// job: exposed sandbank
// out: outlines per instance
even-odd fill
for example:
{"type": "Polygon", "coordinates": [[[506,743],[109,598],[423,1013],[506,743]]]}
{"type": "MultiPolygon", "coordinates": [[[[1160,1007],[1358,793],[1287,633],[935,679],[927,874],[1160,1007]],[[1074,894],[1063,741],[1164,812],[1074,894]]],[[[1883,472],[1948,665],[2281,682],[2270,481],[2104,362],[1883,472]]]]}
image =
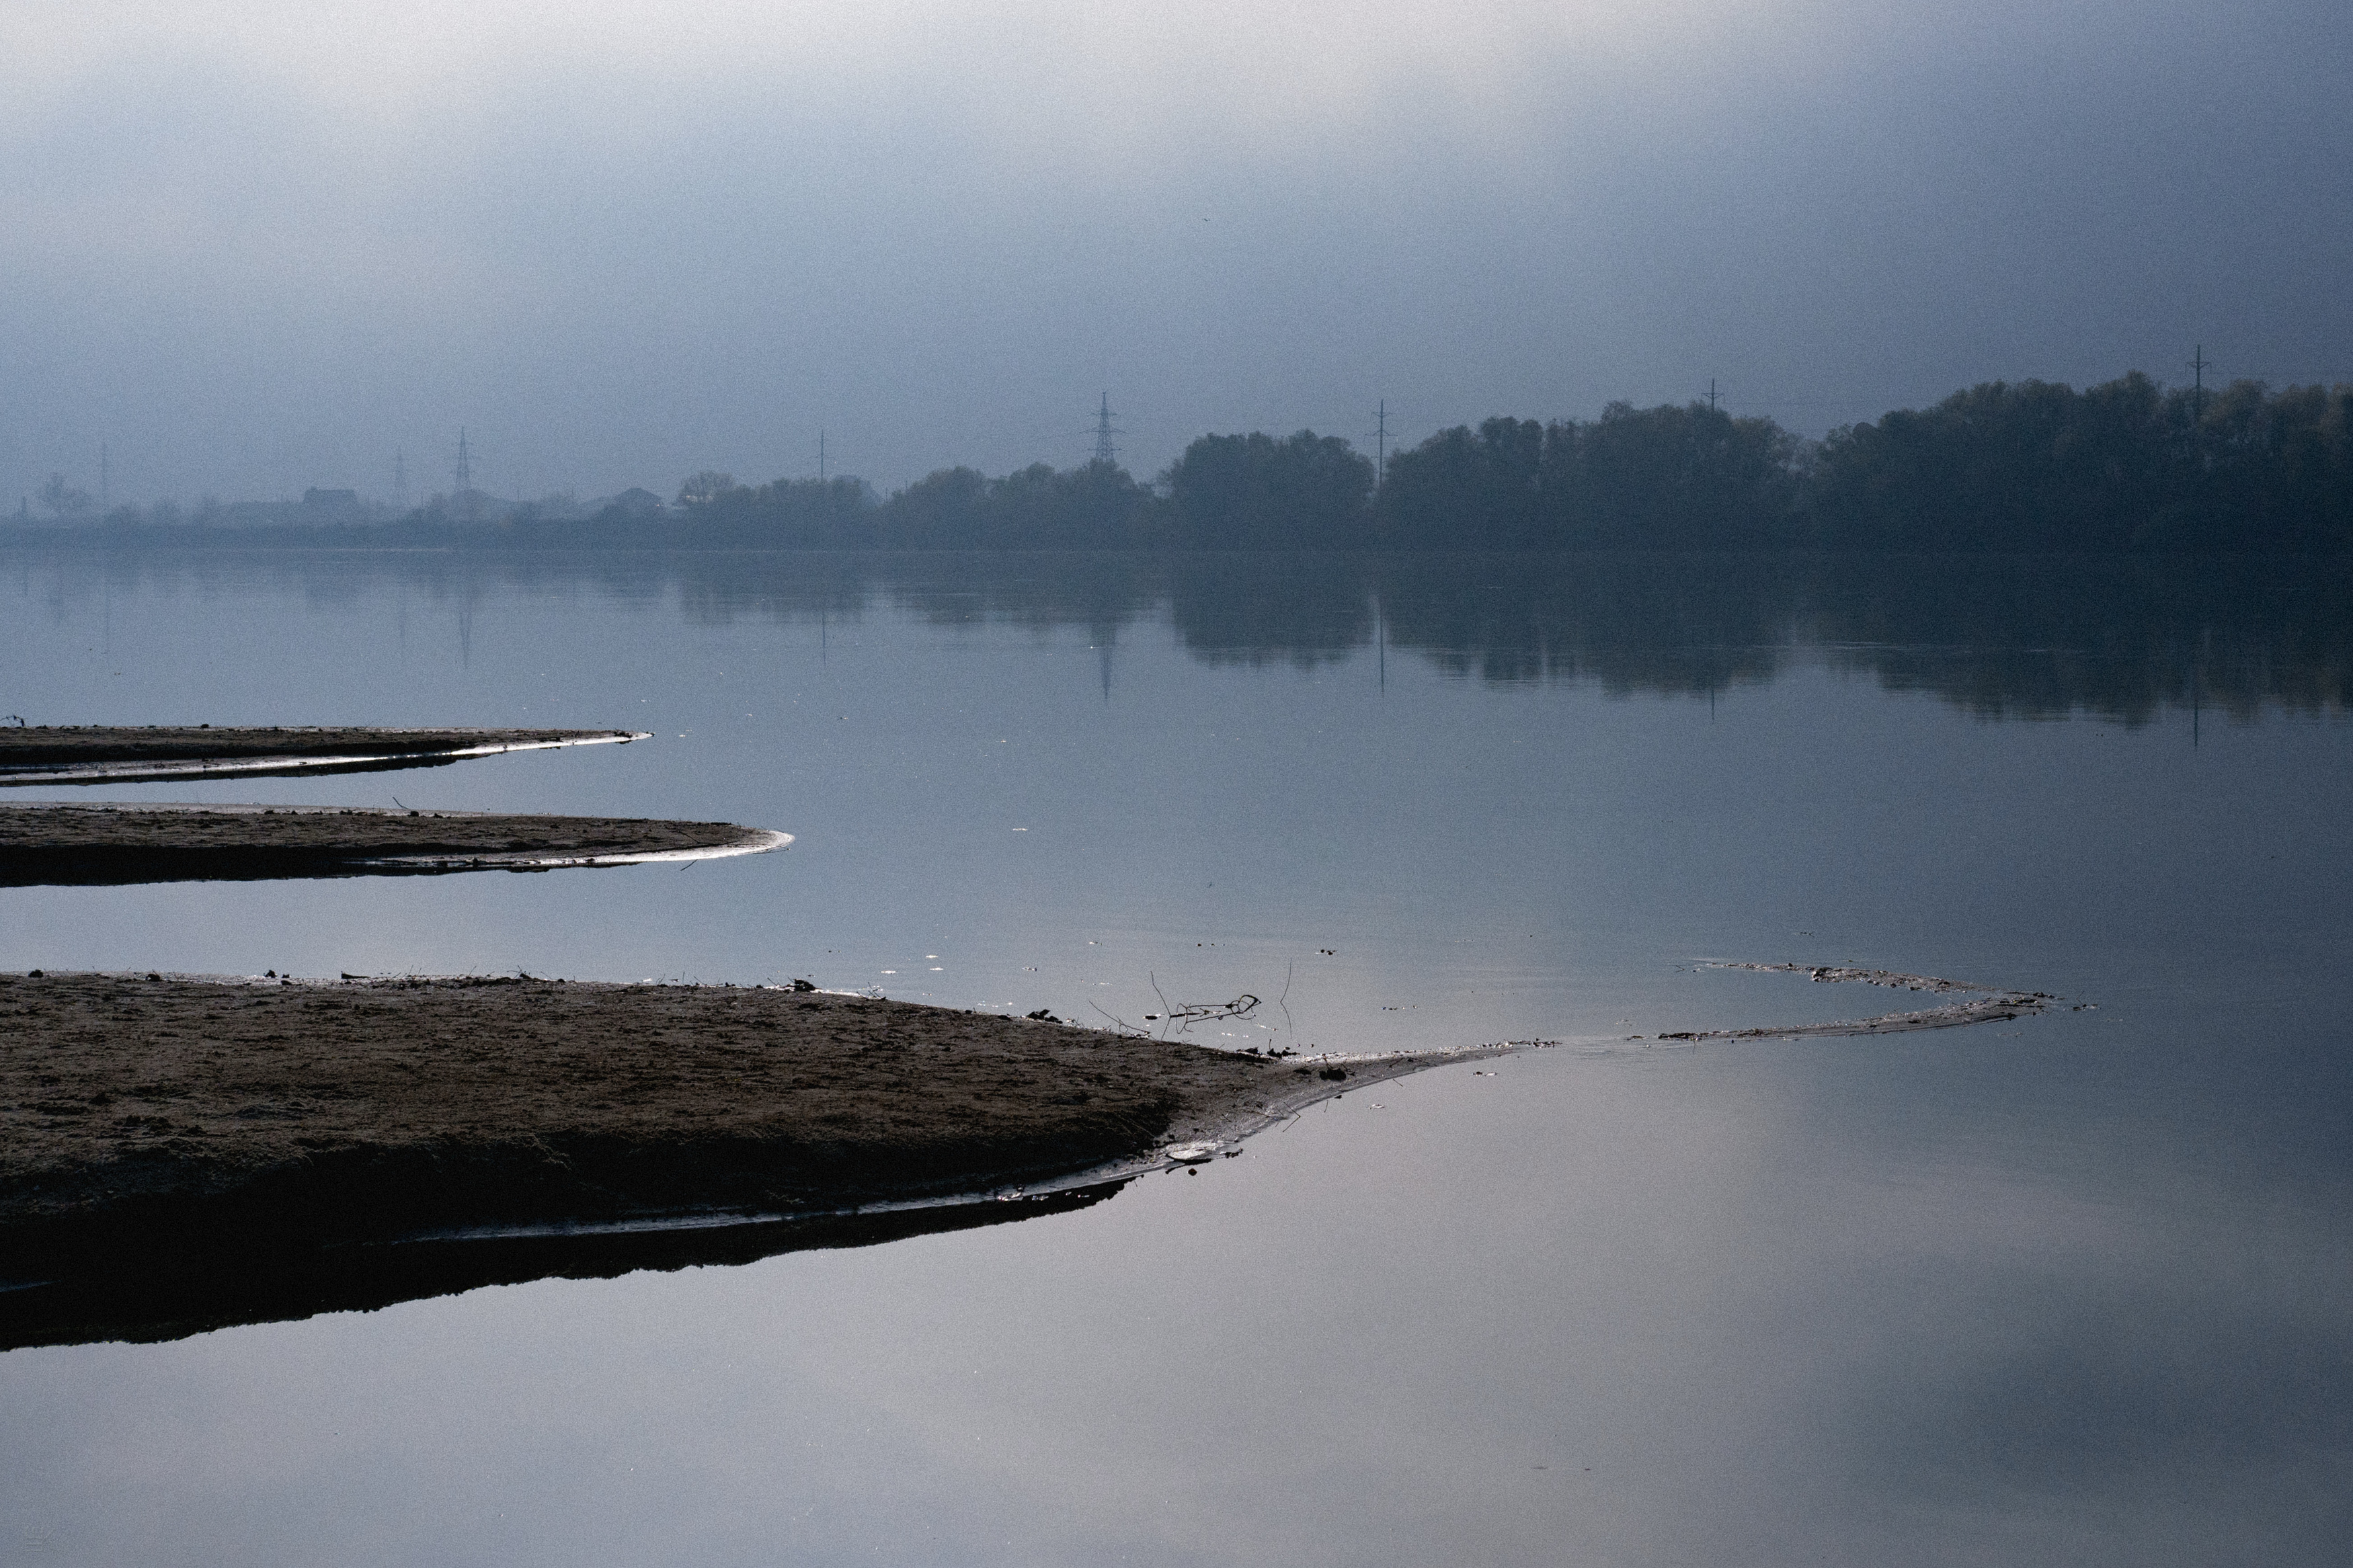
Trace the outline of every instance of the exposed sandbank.
{"type": "MultiPolygon", "coordinates": [[[[0,1346],[183,1333],[227,1323],[368,1307],[493,1282],[717,1262],[962,1227],[1094,1202],[1142,1171],[1208,1160],[1316,1100],[1429,1068],[1546,1045],[1542,1040],[1388,1056],[1267,1057],[1061,1024],[795,988],[571,983],[519,977],[304,980],[76,973],[0,977],[0,1346]]],[[[1732,964],[1978,998],[1849,1023],[1661,1035],[1660,1041],[1873,1034],[2017,1017],[2051,998],[1883,972],[1732,964]]]]}
{"type": "Polygon", "coordinates": [[[429,766],[508,752],[630,742],[649,737],[649,732],[618,730],[336,727],[217,727],[206,726],[0,726],[0,785],[109,784],[231,775],[256,776],[343,773],[429,766]]]}
{"type": "Polygon", "coordinates": [[[185,880],[372,875],[491,869],[522,871],[712,858],[755,853],[789,845],[790,835],[724,823],[324,806],[203,805],[128,804],[0,805],[0,886],[117,884],[185,880]]]}
{"type": "Polygon", "coordinates": [[[64,974],[0,978],[0,1234],[16,1279],[153,1247],[307,1246],[546,1222],[617,1222],[702,1213],[792,1214],[939,1198],[1103,1172],[1172,1143],[1219,1136],[1350,1085],[1444,1058],[1385,1058],[1374,1065],[1273,1059],[1040,1021],[789,988],[571,983],[529,979],[261,980],[64,974]]]}

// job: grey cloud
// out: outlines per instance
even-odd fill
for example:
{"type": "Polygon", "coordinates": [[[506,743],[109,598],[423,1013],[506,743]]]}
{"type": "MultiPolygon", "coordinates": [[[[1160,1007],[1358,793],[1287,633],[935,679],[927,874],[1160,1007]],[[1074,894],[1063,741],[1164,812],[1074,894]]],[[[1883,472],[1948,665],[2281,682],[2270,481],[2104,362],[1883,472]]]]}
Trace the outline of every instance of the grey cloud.
{"type": "Polygon", "coordinates": [[[2353,247],[2353,216],[2331,195],[2353,138],[2330,107],[2353,59],[2353,30],[2335,9],[2287,3],[2213,16],[2173,5],[1915,14],[1853,5],[1792,11],[1778,46],[1742,46],[1725,12],[1687,12],[1688,42],[1618,38],[1586,58],[1547,35],[1511,58],[1507,21],[1414,79],[1410,54],[1336,57],[1331,81],[1184,57],[1173,40],[1113,40],[1103,84],[1086,85],[1085,36],[1039,26],[996,42],[971,22],[907,56],[860,55],[829,79],[806,59],[672,56],[584,70],[563,47],[478,60],[434,91],[288,79],[282,61],[225,46],[180,64],[119,53],[0,119],[16,233],[0,243],[17,281],[0,309],[0,479],[26,491],[54,468],[89,478],[105,440],[125,494],[286,494],[315,482],[383,489],[396,446],[435,464],[459,423],[486,447],[493,488],[664,489],[702,465],[761,477],[810,467],[818,426],[847,465],[887,484],[958,460],[993,468],[1082,457],[1087,411],[1107,384],[1145,472],[1204,429],[1312,426],[1355,436],[1385,395],[1413,433],[1494,412],[1588,416],[1605,398],[1683,399],[1718,376],[1739,407],[1813,430],[1994,375],[2094,380],[2137,365],[2168,375],[2199,340],[2232,373],[2287,380],[2352,375],[2353,315],[2332,283],[2353,247]]]}

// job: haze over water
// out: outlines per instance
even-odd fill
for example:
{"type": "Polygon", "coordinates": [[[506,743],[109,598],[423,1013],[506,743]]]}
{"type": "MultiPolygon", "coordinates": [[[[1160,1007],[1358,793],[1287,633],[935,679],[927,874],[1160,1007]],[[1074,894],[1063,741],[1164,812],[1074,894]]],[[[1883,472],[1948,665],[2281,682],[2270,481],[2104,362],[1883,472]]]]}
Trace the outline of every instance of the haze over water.
{"type": "Polygon", "coordinates": [[[635,724],[654,741],[407,773],[77,792],[68,798],[305,800],[726,818],[794,832],[788,853],[684,868],[0,893],[0,967],[790,978],[958,1005],[1137,1019],[1169,1001],[1268,1000],[1210,1041],[1375,1050],[1548,1037],[1562,1047],[1348,1093],[1196,1176],[1151,1177],[1084,1211],[872,1247],[607,1280],[551,1280],[152,1344],[16,1351],[0,1357],[0,1542],[24,1563],[738,1561],[2327,1563],[2348,1531],[2347,937],[2348,622],[2326,574],[1915,559],[1840,566],[1689,559],[586,557],[16,552],[0,648],[34,722],[635,724]],[[2057,993],[2041,1018],[1887,1038],[1660,1045],[1660,1033],[1884,1012],[1899,994],[1702,968],[1707,959],[1862,964],[2057,993]]]}

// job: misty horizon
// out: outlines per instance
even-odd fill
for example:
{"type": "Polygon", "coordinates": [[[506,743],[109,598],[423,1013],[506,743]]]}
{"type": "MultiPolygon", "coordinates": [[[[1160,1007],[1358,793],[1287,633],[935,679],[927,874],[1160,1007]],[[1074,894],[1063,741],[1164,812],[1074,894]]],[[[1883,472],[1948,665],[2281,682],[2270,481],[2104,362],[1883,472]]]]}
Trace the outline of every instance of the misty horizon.
{"type": "MultiPolygon", "coordinates": [[[[469,463],[493,468],[462,426],[449,443],[453,458],[438,475],[405,448],[396,448],[389,479],[378,489],[365,482],[338,483],[344,475],[314,479],[297,495],[225,497],[208,491],[191,499],[179,492],[162,493],[143,501],[122,494],[110,483],[111,457],[101,448],[98,480],[66,470],[51,470],[39,486],[20,494],[18,511],[29,514],[39,497],[44,513],[60,521],[70,516],[93,521],[111,507],[164,509],[176,519],[198,509],[228,509],[243,504],[349,504],[398,512],[471,497],[500,506],[540,505],[563,514],[586,516],[635,492],[649,495],[665,506],[679,504],[697,479],[736,481],[736,475],[706,466],[687,473],[679,484],[641,478],[600,493],[575,484],[555,483],[534,492],[521,488],[501,491],[491,476],[467,482],[459,479],[454,454],[461,438],[469,445],[469,463]]],[[[879,497],[897,493],[923,479],[974,465],[944,461],[903,479],[882,482],[846,466],[822,443],[807,465],[748,482],[783,484],[829,477],[860,484],[879,497]]],[[[1398,453],[1494,418],[1514,417],[1500,410],[1411,440],[1400,426],[1387,424],[1385,405],[1375,416],[1386,427],[1360,441],[1343,435],[1329,437],[1356,450],[1398,453]]],[[[1114,447],[1113,459],[1124,472],[1141,474],[1145,486],[1165,489],[1183,452],[1155,469],[1128,462],[1125,450],[1114,447]]],[[[1008,469],[1012,472],[1041,463],[1064,472],[1082,468],[1093,457],[1085,454],[1058,463],[1053,453],[1039,453],[1008,469]]],[[[1821,437],[1919,409],[1887,409],[1826,432],[1821,437]]],[[[1657,408],[1717,406],[1713,385],[1706,397],[1659,404],[1657,408]]],[[[1770,411],[1754,411],[1748,416],[1771,422],[1815,447],[1821,441],[1775,420],[1770,411]]],[[[2342,377],[2313,383],[2312,391],[2342,394],[2347,384],[2342,377]]],[[[2280,388],[2246,377],[2238,384],[2289,393],[2303,390],[2294,383],[2280,388]]],[[[2150,376],[2160,394],[2185,390],[2150,376]]],[[[1613,399],[1601,410],[1633,406],[1628,399],[1613,399]]],[[[1563,423],[1562,416],[1538,415],[1537,423],[1563,423]]],[[[1299,435],[1319,436],[1312,427],[1297,426],[1299,435]]],[[[2007,384],[1980,382],[1964,391],[2007,384]]],[[[1218,437],[1214,431],[1192,438],[1193,442],[1218,437]]],[[[2216,384],[2206,390],[2217,396],[2226,389],[2216,384]]],[[[1099,435],[1089,429],[1085,441],[1095,444],[1099,435]]],[[[2118,381],[2143,375],[2133,369],[2118,381]]]]}
{"type": "Polygon", "coordinates": [[[1082,462],[1106,391],[1134,471],[1155,474],[1202,430],[1316,428],[1366,445],[1383,398],[1407,440],[1508,410],[1550,416],[1704,396],[1810,437],[1989,379],[2096,383],[2135,366],[2176,382],[2200,343],[2224,377],[2293,385],[2345,379],[2353,310],[2327,280],[2353,240],[2353,213],[2322,198],[2353,137],[2334,111],[2353,43],[2342,12],[2300,0],[2248,7],[1945,7],[1891,17],[1853,0],[1772,7],[1690,0],[1671,6],[1206,7],[1180,18],[925,4],[891,14],[715,6],[687,21],[638,7],[343,8],[332,23],[264,5],[233,34],[169,7],[14,11],[0,26],[9,291],[0,313],[0,496],[28,496],[54,471],[94,490],[102,447],[111,499],[292,496],[313,485],[382,494],[400,449],[429,494],[459,425],[481,446],[478,484],[498,495],[603,494],[703,469],[785,476],[813,468],[820,427],[837,467],[891,489],[937,468],[1082,462]]]}
{"type": "Polygon", "coordinates": [[[1040,461],[997,478],[958,465],[884,493],[854,474],[820,475],[752,482],[707,468],[685,478],[672,502],[640,486],[584,501],[574,490],[506,500],[473,482],[470,437],[460,429],[450,489],[409,505],[404,458],[390,505],[349,488],[309,488],[299,502],[111,504],[53,473],[39,490],[48,525],[32,527],[28,499],[19,502],[16,542],[92,540],[104,543],[758,550],[1403,551],[1791,550],[2342,553],[2353,549],[2353,385],[2271,388],[2253,380],[2207,386],[2201,346],[2192,384],[2169,388],[2139,372],[2080,390],[2044,382],[1987,383],[1810,441],[1767,417],[1734,416],[1715,400],[1641,409],[1614,401],[1594,421],[1492,418],[1391,445],[1384,408],[1370,457],[1343,437],[1257,432],[1197,437],[1171,466],[1141,483],[1119,459],[1114,413],[1102,401],[1091,459],[1069,468],[1040,461]]]}

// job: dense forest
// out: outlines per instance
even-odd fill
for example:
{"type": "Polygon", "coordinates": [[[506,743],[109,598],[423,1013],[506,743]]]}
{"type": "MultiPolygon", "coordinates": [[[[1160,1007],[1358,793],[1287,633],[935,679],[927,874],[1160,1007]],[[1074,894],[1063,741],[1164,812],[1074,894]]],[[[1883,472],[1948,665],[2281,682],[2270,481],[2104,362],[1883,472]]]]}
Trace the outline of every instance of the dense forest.
{"type": "Polygon", "coordinates": [[[883,498],[855,478],[743,485],[723,472],[693,475],[670,502],[634,490],[584,516],[440,500],[399,520],[199,530],[122,509],[104,531],[127,539],[185,542],[195,531],[246,540],[628,547],[936,550],[1789,550],[2353,552],[2353,386],[2166,388],[2138,373],[2081,391],[2039,381],[1981,384],[1923,410],[1899,410],[1807,442],[1764,417],[1737,417],[1707,405],[1606,407],[1594,421],[1497,418],[1442,431],[1389,458],[1385,473],[1341,437],[1203,435],[1150,485],[1107,460],[1060,471],[1042,463],[995,479],[965,467],[939,470],[883,498]]]}

